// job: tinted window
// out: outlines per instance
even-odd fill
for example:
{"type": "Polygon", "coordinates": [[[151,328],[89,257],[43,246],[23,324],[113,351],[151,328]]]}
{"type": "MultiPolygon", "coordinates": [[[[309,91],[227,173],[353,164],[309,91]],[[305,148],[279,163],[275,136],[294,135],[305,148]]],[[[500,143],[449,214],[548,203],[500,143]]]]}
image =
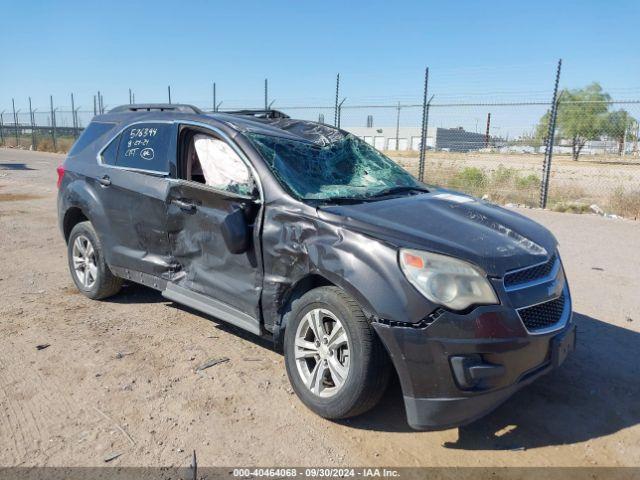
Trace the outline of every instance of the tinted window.
{"type": "Polygon", "coordinates": [[[110,143],[107,147],[102,153],[101,157],[104,164],[112,165],[116,165],[118,146],[120,136],[110,143]]]}
{"type": "Polygon", "coordinates": [[[112,123],[107,123],[91,122],[74,144],[69,153],[70,156],[77,155],[89,145],[109,131],[116,125],[112,123]]]}
{"type": "Polygon", "coordinates": [[[168,124],[148,123],[149,124],[137,124],[126,129],[122,133],[120,138],[116,165],[120,167],[133,168],[158,172],[168,172],[169,168],[168,155],[168,151],[172,138],[174,130],[172,124],[168,124]]]}

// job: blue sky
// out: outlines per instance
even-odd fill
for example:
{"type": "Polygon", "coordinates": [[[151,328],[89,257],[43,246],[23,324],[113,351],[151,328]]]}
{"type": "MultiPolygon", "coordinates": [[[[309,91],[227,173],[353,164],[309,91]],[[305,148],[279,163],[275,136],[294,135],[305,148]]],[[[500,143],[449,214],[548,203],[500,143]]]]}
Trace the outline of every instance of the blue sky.
{"type": "Polygon", "coordinates": [[[51,93],[59,105],[69,105],[69,92],[75,92],[77,103],[89,109],[95,91],[102,90],[107,106],[128,102],[128,88],[134,89],[137,101],[165,101],[167,84],[171,84],[174,101],[211,105],[211,81],[217,81],[218,97],[227,106],[260,106],[264,77],[270,78],[270,96],[278,105],[308,103],[332,104],[336,71],[341,73],[343,94],[352,103],[409,102],[421,100],[423,68],[431,66],[431,90],[440,101],[471,100],[548,100],[558,57],[564,58],[561,86],[578,87],[597,80],[616,98],[640,98],[640,60],[639,49],[640,1],[457,1],[453,2],[405,1],[171,1],[2,1],[0,37],[3,47],[0,71],[0,109],[11,109],[11,98],[16,97],[16,105],[25,109],[29,95],[37,107],[46,108],[51,93]]]}

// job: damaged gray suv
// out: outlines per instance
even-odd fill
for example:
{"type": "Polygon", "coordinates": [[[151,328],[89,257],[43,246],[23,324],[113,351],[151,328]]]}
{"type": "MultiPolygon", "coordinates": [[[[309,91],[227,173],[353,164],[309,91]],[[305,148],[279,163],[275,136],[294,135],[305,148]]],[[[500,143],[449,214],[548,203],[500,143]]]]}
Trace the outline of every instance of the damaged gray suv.
{"type": "Polygon", "coordinates": [[[137,282],[162,292],[162,296],[274,341],[284,352],[286,369],[294,391],[309,408],[325,418],[340,419],[362,414],[378,402],[393,371],[399,376],[409,425],[417,429],[439,429],[465,424],[489,412],[518,389],[560,365],[576,345],[570,294],[555,238],[548,230],[521,215],[465,195],[424,185],[371,146],[343,130],[308,121],[294,120],[275,110],[204,114],[190,105],[123,105],[93,119],[58,170],[58,206],[60,227],[68,246],[69,269],[77,288],[92,300],[116,295],[124,281],[137,282]]]}

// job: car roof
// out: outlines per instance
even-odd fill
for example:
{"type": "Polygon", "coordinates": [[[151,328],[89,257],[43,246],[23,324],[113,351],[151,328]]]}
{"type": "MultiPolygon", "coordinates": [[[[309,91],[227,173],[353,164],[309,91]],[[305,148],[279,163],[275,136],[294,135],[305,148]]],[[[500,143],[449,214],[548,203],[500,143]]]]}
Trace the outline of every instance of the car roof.
{"type": "Polygon", "coordinates": [[[142,122],[165,121],[188,121],[206,124],[220,128],[233,137],[238,132],[242,133],[249,132],[262,135],[273,136],[310,143],[324,145],[345,137],[347,133],[335,127],[306,120],[292,119],[280,112],[273,111],[244,110],[236,112],[223,112],[205,113],[195,107],[188,105],[164,104],[136,104],[116,107],[108,112],[94,117],[92,121],[115,123],[123,127],[129,124],[142,122]]]}

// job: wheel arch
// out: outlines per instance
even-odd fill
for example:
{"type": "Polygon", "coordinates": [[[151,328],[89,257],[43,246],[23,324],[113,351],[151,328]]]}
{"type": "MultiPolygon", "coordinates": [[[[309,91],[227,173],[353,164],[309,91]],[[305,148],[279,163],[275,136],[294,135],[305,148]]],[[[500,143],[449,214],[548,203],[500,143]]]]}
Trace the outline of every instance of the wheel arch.
{"type": "Polygon", "coordinates": [[[70,234],[75,225],[83,221],[90,221],[101,240],[104,233],[108,231],[108,222],[104,210],[96,193],[91,186],[87,184],[86,180],[81,180],[76,178],[67,185],[64,191],[59,198],[59,216],[60,226],[65,242],[68,242],[70,234]]]}
{"type": "Polygon", "coordinates": [[[84,221],[89,221],[89,219],[81,208],[77,206],[72,206],[67,209],[64,215],[63,222],[63,233],[65,242],[69,243],[68,242],[71,232],[76,225],[84,221]]]}
{"type": "Polygon", "coordinates": [[[368,300],[356,288],[343,278],[328,272],[310,272],[293,283],[287,290],[282,293],[278,303],[282,306],[279,310],[279,321],[274,325],[273,336],[275,346],[277,350],[281,351],[284,334],[287,326],[288,320],[287,314],[290,310],[291,306],[294,301],[313,289],[325,286],[334,286],[339,288],[351,296],[357,301],[367,318],[371,316],[372,308],[368,300]]]}

